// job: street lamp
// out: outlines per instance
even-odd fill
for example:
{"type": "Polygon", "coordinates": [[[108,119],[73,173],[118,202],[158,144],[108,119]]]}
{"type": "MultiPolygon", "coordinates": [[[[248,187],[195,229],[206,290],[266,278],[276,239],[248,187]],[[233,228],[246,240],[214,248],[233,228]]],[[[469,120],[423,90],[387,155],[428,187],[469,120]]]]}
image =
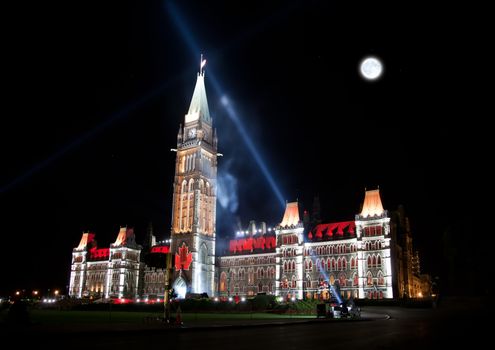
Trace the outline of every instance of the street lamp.
{"type": "Polygon", "coordinates": [[[230,276],[231,275],[227,276],[227,290],[228,296],[230,299],[230,276]]]}

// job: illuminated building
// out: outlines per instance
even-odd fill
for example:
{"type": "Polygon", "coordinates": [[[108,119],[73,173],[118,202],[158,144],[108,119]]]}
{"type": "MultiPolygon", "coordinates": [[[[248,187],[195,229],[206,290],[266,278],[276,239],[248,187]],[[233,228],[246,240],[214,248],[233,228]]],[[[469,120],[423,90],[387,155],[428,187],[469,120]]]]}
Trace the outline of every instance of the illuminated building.
{"type": "Polygon", "coordinates": [[[392,275],[390,256],[390,231],[388,213],[382,208],[378,190],[366,192],[362,213],[356,215],[356,221],[351,221],[323,224],[319,224],[306,233],[302,222],[299,217],[298,202],[288,203],[281,223],[274,230],[274,235],[269,233],[249,234],[242,238],[230,241],[229,251],[231,255],[219,257],[220,272],[219,283],[219,294],[225,297],[229,294],[252,295],[259,293],[275,294],[287,298],[328,298],[332,286],[337,286],[344,297],[366,298],[393,298],[392,275]]]}
{"type": "Polygon", "coordinates": [[[185,297],[186,293],[216,295],[226,298],[237,295],[244,297],[261,293],[271,294],[287,298],[329,298],[331,293],[348,297],[376,299],[425,296],[429,294],[427,286],[428,275],[419,275],[419,256],[412,253],[412,236],[403,209],[390,213],[383,208],[379,190],[366,191],[361,211],[353,220],[333,223],[322,223],[319,219],[319,207],[315,206],[313,228],[303,224],[300,219],[298,202],[287,203],[282,220],[273,230],[262,223],[258,228],[253,221],[242,235],[230,241],[228,253],[218,257],[215,253],[216,221],[217,139],[209,112],[204,81],[204,71],[200,69],[189,109],[178,131],[172,205],[171,236],[170,242],[157,244],[151,229],[143,248],[136,244],[133,229],[122,227],[115,242],[108,248],[97,248],[93,233],[84,233],[78,246],[73,250],[69,295],[79,297],[157,299],[165,293],[165,254],[173,254],[173,271],[170,283],[180,297],[185,297]]]}
{"type": "Polygon", "coordinates": [[[137,297],[139,277],[141,247],[135,243],[135,237],[133,229],[125,227],[121,227],[116,240],[109,248],[98,248],[96,244],[94,233],[83,233],[79,246],[73,249],[69,291],[69,295],[80,298],[94,296],[109,298],[132,298],[137,297]]]}
{"type": "Polygon", "coordinates": [[[201,68],[197,76],[196,84],[188,112],[185,116],[184,126],[180,125],[177,140],[177,149],[173,197],[171,245],[171,251],[175,256],[175,265],[173,277],[173,287],[180,296],[185,296],[186,290],[192,293],[206,293],[212,296],[215,292],[215,251],[217,154],[217,138],[209,112],[204,80],[204,72],[201,68]]]}

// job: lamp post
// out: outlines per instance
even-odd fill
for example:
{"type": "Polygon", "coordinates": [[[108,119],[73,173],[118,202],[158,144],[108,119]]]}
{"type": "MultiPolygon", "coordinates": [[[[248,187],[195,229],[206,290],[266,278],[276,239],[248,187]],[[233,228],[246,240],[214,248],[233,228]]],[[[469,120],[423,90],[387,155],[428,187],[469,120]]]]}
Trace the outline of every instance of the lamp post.
{"type": "Polygon", "coordinates": [[[230,273],[227,277],[227,288],[228,298],[230,298],[230,273]]]}
{"type": "Polygon", "coordinates": [[[165,278],[165,282],[164,303],[164,318],[165,322],[169,322],[170,314],[170,290],[169,292],[170,287],[170,283],[172,259],[172,253],[168,252],[170,253],[166,253],[166,257],[165,278]]]}

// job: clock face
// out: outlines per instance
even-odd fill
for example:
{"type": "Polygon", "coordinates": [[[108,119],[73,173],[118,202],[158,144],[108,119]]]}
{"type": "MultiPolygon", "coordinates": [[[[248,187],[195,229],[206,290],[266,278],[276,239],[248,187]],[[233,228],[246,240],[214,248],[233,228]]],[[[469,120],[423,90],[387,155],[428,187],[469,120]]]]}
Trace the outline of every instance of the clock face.
{"type": "Polygon", "coordinates": [[[197,129],[193,128],[189,130],[188,135],[191,139],[192,138],[196,136],[196,130],[197,129]]]}

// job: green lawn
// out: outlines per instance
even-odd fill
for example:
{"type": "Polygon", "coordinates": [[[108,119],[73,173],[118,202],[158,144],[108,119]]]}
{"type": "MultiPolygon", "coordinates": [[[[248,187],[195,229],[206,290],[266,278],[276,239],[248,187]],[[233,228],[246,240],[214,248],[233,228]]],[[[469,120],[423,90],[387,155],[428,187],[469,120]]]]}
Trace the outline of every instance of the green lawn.
{"type": "MultiPolygon", "coordinates": [[[[96,311],[69,311],[47,310],[32,310],[30,313],[32,322],[47,324],[80,324],[84,323],[88,324],[95,323],[142,323],[148,317],[161,317],[164,313],[148,312],[96,311]]],[[[183,321],[194,320],[220,320],[263,319],[314,318],[314,316],[294,315],[284,315],[264,313],[182,313],[182,317],[183,321]]],[[[171,314],[175,317],[175,312],[171,314]]]]}

